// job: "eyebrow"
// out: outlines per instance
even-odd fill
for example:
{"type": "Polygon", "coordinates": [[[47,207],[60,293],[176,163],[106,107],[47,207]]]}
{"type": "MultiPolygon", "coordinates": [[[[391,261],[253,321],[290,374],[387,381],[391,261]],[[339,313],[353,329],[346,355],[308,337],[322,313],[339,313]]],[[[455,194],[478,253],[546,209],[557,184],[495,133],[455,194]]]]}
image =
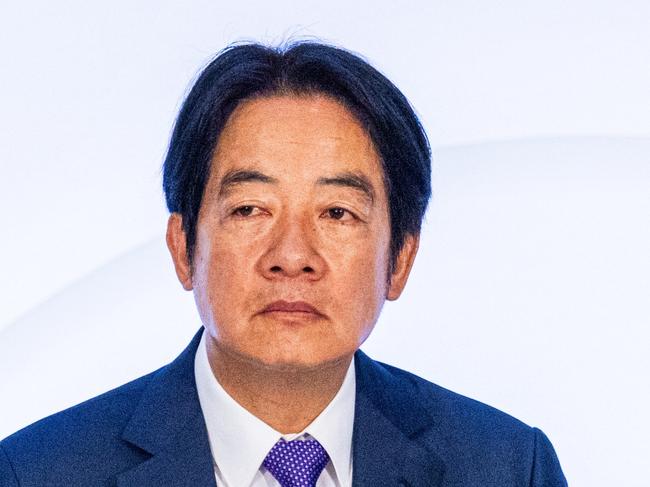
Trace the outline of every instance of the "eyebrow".
{"type": "MultiPolygon", "coordinates": [[[[330,177],[321,177],[315,182],[319,186],[337,186],[350,188],[361,192],[366,199],[373,205],[375,197],[375,192],[372,184],[367,177],[362,174],[351,172],[342,172],[330,177]]],[[[242,169],[238,170],[231,170],[224,175],[220,183],[218,193],[219,197],[224,197],[236,186],[243,183],[256,182],[260,183],[275,184],[279,182],[277,178],[272,177],[255,170],[242,169]]]]}
{"type": "Polygon", "coordinates": [[[332,177],[322,177],[317,180],[317,185],[329,185],[352,188],[361,192],[369,201],[372,205],[374,203],[375,195],[374,189],[372,184],[367,177],[358,173],[348,172],[344,172],[335,175],[332,177]]]}
{"type": "Polygon", "coordinates": [[[255,170],[231,170],[224,175],[219,186],[219,197],[225,196],[236,186],[243,183],[252,182],[258,182],[272,184],[277,184],[279,180],[255,170]]]}

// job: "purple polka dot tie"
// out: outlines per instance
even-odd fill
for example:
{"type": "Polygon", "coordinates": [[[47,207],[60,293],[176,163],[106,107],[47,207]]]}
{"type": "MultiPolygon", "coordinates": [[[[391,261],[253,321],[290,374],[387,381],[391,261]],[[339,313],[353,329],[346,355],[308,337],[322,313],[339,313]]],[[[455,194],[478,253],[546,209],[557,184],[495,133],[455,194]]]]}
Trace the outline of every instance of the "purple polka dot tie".
{"type": "Polygon", "coordinates": [[[317,440],[293,440],[288,442],[281,438],[273,447],[264,460],[263,464],[283,487],[315,487],[317,479],[329,461],[329,455],[317,440]]]}

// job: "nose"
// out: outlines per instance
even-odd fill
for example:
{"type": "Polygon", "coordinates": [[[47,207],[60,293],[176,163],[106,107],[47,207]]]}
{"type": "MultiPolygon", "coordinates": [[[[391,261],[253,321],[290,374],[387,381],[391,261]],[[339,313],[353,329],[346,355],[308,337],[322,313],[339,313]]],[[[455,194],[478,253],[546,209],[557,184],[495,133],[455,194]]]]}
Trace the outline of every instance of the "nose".
{"type": "Polygon", "coordinates": [[[259,270],[265,278],[273,280],[293,278],[300,278],[311,281],[320,280],[326,269],[326,264],[318,249],[317,229],[307,219],[294,217],[285,219],[277,224],[267,250],[258,262],[259,270]]]}

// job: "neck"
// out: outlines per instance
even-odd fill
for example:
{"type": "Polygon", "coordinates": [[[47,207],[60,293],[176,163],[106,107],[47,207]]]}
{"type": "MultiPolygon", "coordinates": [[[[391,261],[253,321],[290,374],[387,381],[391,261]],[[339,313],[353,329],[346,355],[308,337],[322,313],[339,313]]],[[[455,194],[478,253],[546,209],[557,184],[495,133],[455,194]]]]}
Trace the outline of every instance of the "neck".
{"type": "Polygon", "coordinates": [[[210,338],[206,336],[208,357],[212,371],[219,383],[234,400],[251,413],[282,434],[298,433],[304,430],[325,408],[332,400],[341,386],[353,356],[347,356],[319,367],[302,368],[298,367],[277,367],[267,366],[223,349],[210,338]]]}

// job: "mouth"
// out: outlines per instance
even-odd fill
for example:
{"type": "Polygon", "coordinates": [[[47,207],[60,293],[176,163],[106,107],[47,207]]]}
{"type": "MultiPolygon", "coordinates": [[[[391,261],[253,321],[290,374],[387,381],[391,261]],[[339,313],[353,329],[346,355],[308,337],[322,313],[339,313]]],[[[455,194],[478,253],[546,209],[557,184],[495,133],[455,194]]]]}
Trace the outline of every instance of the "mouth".
{"type": "Polygon", "coordinates": [[[265,307],[261,312],[261,314],[269,314],[273,313],[282,314],[289,316],[294,316],[298,317],[302,316],[306,317],[310,316],[315,317],[321,317],[325,316],[314,307],[308,303],[301,301],[296,301],[292,302],[280,300],[272,303],[265,307]]]}

